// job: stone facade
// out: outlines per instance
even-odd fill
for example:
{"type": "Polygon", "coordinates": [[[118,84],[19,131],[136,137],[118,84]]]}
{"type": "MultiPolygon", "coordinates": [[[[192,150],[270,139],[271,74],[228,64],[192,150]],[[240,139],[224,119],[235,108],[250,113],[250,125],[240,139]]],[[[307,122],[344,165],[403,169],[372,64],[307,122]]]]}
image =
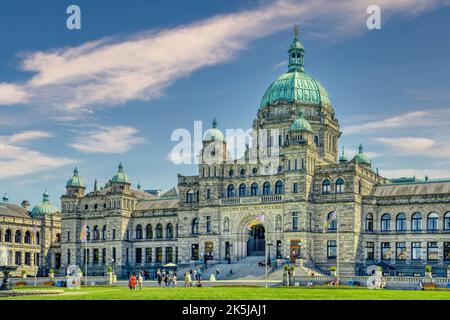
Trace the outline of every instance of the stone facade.
{"type": "Polygon", "coordinates": [[[270,86],[253,123],[254,137],[252,144],[241,159],[231,159],[226,142],[215,121],[205,135],[202,149],[199,155],[198,174],[193,176],[178,175],[177,187],[159,196],[132,187],[121,166],[117,174],[103,187],[86,194],[84,186],[68,184],[66,194],[61,197],[62,215],[62,263],[84,265],[85,250],[88,249],[88,274],[102,275],[110,264],[120,276],[136,270],[149,271],[171,262],[181,265],[191,265],[202,262],[206,258],[212,262],[239,261],[249,256],[264,253],[266,243],[270,258],[284,261],[301,259],[306,263],[327,271],[339,261],[339,270],[342,275],[363,274],[366,267],[373,264],[381,265],[385,272],[400,275],[423,275],[426,264],[432,265],[434,273],[445,276],[450,257],[450,181],[389,180],[379,175],[365,155],[361,145],[358,153],[348,161],[344,154],[338,157],[338,141],[341,134],[338,120],[323,87],[303,70],[303,47],[296,38],[289,50],[289,71],[270,86]],[[249,231],[246,226],[262,213],[264,217],[263,225],[249,231]],[[85,223],[89,229],[88,244],[80,242],[79,235],[85,223]],[[422,215],[421,229],[416,219],[413,226],[413,215],[416,211],[422,215]],[[336,212],[337,220],[329,219],[331,212],[336,212]]]}

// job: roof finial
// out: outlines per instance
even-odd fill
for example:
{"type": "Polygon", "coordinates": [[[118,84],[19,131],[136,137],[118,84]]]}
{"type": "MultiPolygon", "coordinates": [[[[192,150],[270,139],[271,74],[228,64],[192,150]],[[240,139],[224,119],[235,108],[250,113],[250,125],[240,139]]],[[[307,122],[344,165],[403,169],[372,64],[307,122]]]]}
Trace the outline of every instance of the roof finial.
{"type": "Polygon", "coordinates": [[[359,153],[362,153],[363,151],[363,147],[361,143],[359,146],[359,153]]]}
{"type": "Polygon", "coordinates": [[[48,202],[49,200],[49,195],[46,189],[45,190],[43,194],[43,202],[48,202]]]}
{"type": "Polygon", "coordinates": [[[9,198],[6,192],[5,194],[4,192],[3,199],[2,199],[4,203],[5,201],[5,203],[9,201],[9,198]]]}
{"type": "Polygon", "coordinates": [[[94,191],[98,191],[97,184],[97,179],[95,179],[94,182],[94,191]]]}
{"type": "Polygon", "coordinates": [[[78,174],[78,170],[76,166],[73,173],[74,173],[74,176],[78,176],[79,172],[78,174]]]}
{"type": "Polygon", "coordinates": [[[118,168],[120,173],[121,172],[123,171],[123,166],[121,162],[120,161],[118,168]]]}
{"type": "Polygon", "coordinates": [[[294,30],[294,35],[296,40],[300,39],[299,38],[299,34],[300,30],[298,25],[295,25],[294,30]]]}
{"type": "Polygon", "coordinates": [[[215,117],[214,118],[212,123],[212,127],[215,128],[217,128],[218,124],[218,123],[215,117]]]}

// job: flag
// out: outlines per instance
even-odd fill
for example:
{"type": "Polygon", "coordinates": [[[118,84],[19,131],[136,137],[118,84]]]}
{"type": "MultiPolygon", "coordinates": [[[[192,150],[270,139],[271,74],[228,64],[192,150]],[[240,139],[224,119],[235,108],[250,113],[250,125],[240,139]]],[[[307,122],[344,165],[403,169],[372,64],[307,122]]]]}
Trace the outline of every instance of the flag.
{"type": "Polygon", "coordinates": [[[265,222],[265,217],[264,213],[260,214],[253,220],[245,227],[249,230],[251,230],[253,226],[258,225],[259,225],[265,222]]]}
{"type": "Polygon", "coordinates": [[[331,212],[330,211],[328,219],[326,221],[324,228],[325,229],[327,228],[332,220],[337,220],[337,211],[335,210],[331,212]]]}
{"type": "Polygon", "coordinates": [[[80,239],[82,243],[86,243],[87,241],[87,227],[85,223],[82,227],[80,235],[80,239]]]}

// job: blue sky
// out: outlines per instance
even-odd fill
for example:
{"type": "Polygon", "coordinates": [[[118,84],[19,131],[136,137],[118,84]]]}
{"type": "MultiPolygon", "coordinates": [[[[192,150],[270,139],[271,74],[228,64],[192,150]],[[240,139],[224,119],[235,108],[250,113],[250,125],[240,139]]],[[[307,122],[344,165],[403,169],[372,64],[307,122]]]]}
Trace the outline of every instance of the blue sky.
{"type": "Polygon", "coordinates": [[[351,157],[361,142],[381,173],[388,177],[411,176],[450,177],[450,145],[448,141],[450,113],[450,34],[450,8],[447,1],[406,0],[395,4],[391,1],[379,0],[382,20],[381,30],[366,29],[366,8],[375,1],[282,0],[274,1],[143,1],[20,1],[2,1],[0,37],[3,41],[0,52],[0,193],[7,192],[12,202],[28,199],[34,204],[41,199],[42,192],[47,188],[55,205],[75,165],[91,190],[95,178],[102,184],[114,175],[121,160],[134,185],[140,182],[145,189],[158,188],[165,190],[177,184],[177,174],[196,174],[196,165],[176,165],[167,159],[175,143],[170,140],[173,131],[179,127],[193,131],[194,121],[203,121],[205,130],[215,115],[221,128],[250,128],[265,90],[275,78],[286,71],[287,49],[293,37],[292,26],[300,24],[301,40],[306,49],[305,69],[323,84],[328,92],[344,133],[340,141],[351,157]],[[71,4],[80,5],[82,17],[82,30],[66,29],[66,8],[71,4]]]}

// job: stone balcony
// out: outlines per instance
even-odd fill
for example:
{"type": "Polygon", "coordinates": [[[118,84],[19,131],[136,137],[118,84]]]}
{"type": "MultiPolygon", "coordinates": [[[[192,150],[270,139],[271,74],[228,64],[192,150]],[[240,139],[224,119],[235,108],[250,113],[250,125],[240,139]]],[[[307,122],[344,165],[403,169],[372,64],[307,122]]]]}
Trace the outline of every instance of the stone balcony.
{"type": "Polygon", "coordinates": [[[284,194],[276,194],[272,195],[260,195],[256,196],[234,197],[227,197],[219,199],[219,204],[222,205],[240,205],[255,204],[276,203],[283,202],[284,200],[284,194]]]}

